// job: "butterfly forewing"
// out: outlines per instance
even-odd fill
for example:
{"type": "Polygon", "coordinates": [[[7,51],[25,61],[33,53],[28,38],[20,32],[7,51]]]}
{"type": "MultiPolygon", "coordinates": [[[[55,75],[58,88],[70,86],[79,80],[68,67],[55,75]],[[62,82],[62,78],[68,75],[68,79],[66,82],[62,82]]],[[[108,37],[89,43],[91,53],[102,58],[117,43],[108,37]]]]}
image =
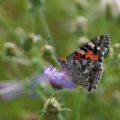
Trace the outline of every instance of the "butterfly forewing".
{"type": "Polygon", "coordinates": [[[110,40],[108,36],[104,35],[102,35],[100,36],[95,38],[90,41],[90,42],[85,44],[78,49],[74,52],[68,56],[66,60],[62,66],[62,69],[67,73],[70,78],[76,85],[80,85],[82,86],[89,91],[96,88],[98,82],[101,78],[102,72],[102,63],[104,56],[105,53],[108,47],[109,43],[110,40]]]}

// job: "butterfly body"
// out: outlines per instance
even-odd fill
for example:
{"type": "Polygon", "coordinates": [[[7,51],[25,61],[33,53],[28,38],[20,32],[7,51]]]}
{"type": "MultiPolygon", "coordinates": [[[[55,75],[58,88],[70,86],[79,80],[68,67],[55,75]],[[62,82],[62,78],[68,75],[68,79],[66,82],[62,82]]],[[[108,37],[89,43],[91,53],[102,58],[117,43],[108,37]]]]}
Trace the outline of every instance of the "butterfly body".
{"type": "Polygon", "coordinates": [[[60,62],[62,66],[62,70],[64,70],[72,81],[77,85],[81,85],[82,86],[88,91],[90,91],[96,88],[97,86],[97,84],[101,78],[102,73],[103,69],[103,65],[102,64],[104,57],[104,55],[108,47],[109,43],[109,37],[105,35],[103,35],[98,37],[97,37],[93,39],[88,43],[82,46],[74,52],[67,57],[66,60],[61,60],[60,62]]]}

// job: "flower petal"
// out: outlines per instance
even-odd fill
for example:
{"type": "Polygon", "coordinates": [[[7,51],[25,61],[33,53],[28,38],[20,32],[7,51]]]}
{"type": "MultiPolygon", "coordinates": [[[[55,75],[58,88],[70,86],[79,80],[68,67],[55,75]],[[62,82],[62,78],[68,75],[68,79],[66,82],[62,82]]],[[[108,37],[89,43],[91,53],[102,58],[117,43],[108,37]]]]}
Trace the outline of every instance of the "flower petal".
{"type": "Polygon", "coordinates": [[[50,81],[51,86],[55,89],[59,89],[70,88],[71,89],[76,87],[72,81],[70,80],[69,79],[65,72],[63,71],[59,71],[55,68],[51,66],[47,68],[46,68],[44,72],[44,73],[48,78],[50,81]]]}

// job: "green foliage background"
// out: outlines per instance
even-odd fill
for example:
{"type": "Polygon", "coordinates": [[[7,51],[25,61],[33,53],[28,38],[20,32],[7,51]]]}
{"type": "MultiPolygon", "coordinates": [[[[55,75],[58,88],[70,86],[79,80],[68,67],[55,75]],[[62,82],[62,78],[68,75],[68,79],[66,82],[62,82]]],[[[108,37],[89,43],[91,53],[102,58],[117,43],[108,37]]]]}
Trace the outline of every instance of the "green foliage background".
{"type": "MultiPolygon", "coordinates": [[[[102,78],[96,90],[90,93],[80,87],[72,91],[64,90],[56,92],[55,96],[58,101],[63,104],[63,106],[71,109],[73,111],[66,112],[62,112],[62,114],[66,120],[120,120],[120,61],[120,39],[120,20],[119,16],[113,14],[110,6],[106,6],[106,10],[100,11],[100,0],[84,0],[80,3],[77,2],[80,0],[30,0],[4,0],[0,2],[0,82],[16,80],[20,79],[24,81],[28,78],[30,79],[32,75],[40,73],[44,66],[50,65],[45,61],[49,61],[49,58],[45,58],[48,56],[43,51],[46,41],[47,37],[52,35],[54,41],[56,52],[59,56],[64,57],[68,55],[73,51],[80,46],[80,38],[83,37],[90,39],[102,34],[106,34],[110,36],[111,40],[111,43],[109,51],[104,62],[104,70],[102,78]],[[12,57],[6,54],[5,47],[5,42],[12,42],[16,44],[18,50],[16,54],[12,57]],[[24,42],[31,33],[33,33],[36,35],[40,35],[40,39],[39,44],[27,43],[24,42]],[[77,22],[77,18],[82,15],[85,18],[77,22]],[[47,21],[49,27],[49,31],[45,24],[45,21],[47,21]],[[117,43],[118,47],[115,47],[117,43]],[[27,50],[23,48],[29,48],[27,50]],[[46,20],[44,18],[45,15],[46,20]]],[[[0,120],[33,120],[27,116],[31,115],[36,116],[43,107],[44,102],[42,99],[43,95],[49,97],[51,92],[51,86],[43,89],[39,88],[37,92],[40,97],[31,97],[25,94],[31,89],[26,87],[22,96],[19,96],[9,100],[0,99],[0,120]]],[[[51,120],[58,119],[53,117],[49,114],[48,116],[45,114],[42,119],[51,120]]],[[[52,42],[49,43],[53,46],[52,42]]],[[[55,64],[52,61],[51,64],[55,64]]]]}

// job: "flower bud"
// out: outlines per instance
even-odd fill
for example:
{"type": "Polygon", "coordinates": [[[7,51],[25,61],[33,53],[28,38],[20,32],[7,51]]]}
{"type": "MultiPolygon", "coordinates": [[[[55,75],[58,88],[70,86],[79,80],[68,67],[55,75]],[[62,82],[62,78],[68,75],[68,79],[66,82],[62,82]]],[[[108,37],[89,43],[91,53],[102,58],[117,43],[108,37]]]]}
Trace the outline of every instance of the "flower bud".
{"type": "Polygon", "coordinates": [[[15,43],[11,42],[6,42],[4,46],[4,50],[6,55],[9,56],[16,56],[18,49],[15,43]]]}
{"type": "Polygon", "coordinates": [[[16,32],[17,36],[21,36],[20,37],[25,35],[25,31],[20,27],[18,27],[15,29],[15,34],[16,32]]]}
{"type": "Polygon", "coordinates": [[[57,98],[51,97],[53,98],[49,98],[45,103],[43,108],[45,109],[43,110],[47,110],[48,113],[53,113],[54,114],[58,113],[61,109],[61,105],[60,104],[56,99],[57,98]]]}
{"type": "Polygon", "coordinates": [[[113,44],[113,47],[118,48],[120,48],[120,43],[117,43],[113,44]]]}
{"type": "Polygon", "coordinates": [[[41,41],[42,43],[41,36],[40,35],[36,35],[32,33],[30,34],[24,39],[23,44],[23,49],[26,51],[30,51],[36,43],[36,45],[42,44],[41,41]]]}
{"type": "Polygon", "coordinates": [[[78,16],[73,22],[72,24],[71,31],[74,32],[74,31],[78,33],[83,33],[88,31],[88,22],[87,18],[86,18],[82,16],[78,16]]]}
{"type": "Polygon", "coordinates": [[[109,49],[110,57],[113,57],[114,55],[114,51],[113,47],[110,47],[109,49]]]}
{"type": "Polygon", "coordinates": [[[119,17],[120,15],[120,0],[101,0],[101,2],[100,7],[101,11],[106,11],[106,12],[109,17],[113,16],[111,17],[119,17]]]}
{"type": "Polygon", "coordinates": [[[57,62],[57,60],[55,54],[54,49],[51,45],[45,44],[42,49],[41,52],[42,50],[42,57],[47,61],[52,64],[56,64],[57,62]]]}
{"type": "Polygon", "coordinates": [[[46,56],[49,56],[54,54],[54,49],[51,45],[45,44],[43,48],[43,51],[46,56]]]}
{"type": "Polygon", "coordinates": [[[53,97],[48,99],[47,100],[44,105],[43,107],[43,111],[46,111],[45,118],[47,120],[58,120],[59,119],[58,116],[60,114],[61,110],[61,104],[56,100],[57,99],[53,97]]]}

